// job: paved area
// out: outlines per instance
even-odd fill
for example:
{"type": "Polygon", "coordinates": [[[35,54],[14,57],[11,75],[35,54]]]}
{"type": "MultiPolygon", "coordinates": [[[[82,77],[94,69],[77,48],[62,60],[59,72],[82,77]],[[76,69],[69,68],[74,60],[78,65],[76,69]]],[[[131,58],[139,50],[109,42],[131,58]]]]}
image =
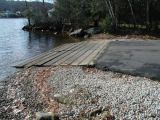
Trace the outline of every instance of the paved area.
{"type": "Polygon", "coordinates": [[[108,47],[101,56],[96,63],[96,67],[105,70],[111,70],[119,72],[130,73],[128,74],[143,76],[156,79],[160,79],[160,41],[156,40],[140,41],[141,40],[132,41],[134,40],[130,41],[116,41],[110,42],[109,46],[108,47]]]}

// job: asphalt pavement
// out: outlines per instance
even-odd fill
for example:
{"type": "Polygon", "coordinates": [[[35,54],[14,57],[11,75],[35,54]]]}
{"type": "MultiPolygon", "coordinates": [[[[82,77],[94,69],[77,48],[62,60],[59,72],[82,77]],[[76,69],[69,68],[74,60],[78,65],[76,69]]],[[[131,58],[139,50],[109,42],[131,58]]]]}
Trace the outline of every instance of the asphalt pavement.
{"type": "Polygon", "coordinates": [[[103,70],[109,70],[133,75],[142,76],[154,79],[160,79],[160,41],[156,40],[131,40],[127,41],[123,40],[125,41],[113,41],[109,44],[108,48],[106,48],[104,52],[99,58],[96,63],[96,67],[103,70]]]}

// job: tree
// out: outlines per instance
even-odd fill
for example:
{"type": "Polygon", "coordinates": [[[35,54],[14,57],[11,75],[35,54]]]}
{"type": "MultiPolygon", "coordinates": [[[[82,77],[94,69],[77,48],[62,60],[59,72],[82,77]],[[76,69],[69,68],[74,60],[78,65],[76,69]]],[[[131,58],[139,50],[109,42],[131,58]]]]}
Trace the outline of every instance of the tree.
{"type": "Polygon", "coordinates": [[[135,14],[134,13],[132,4],[130,0],[128,0],[129,5],[130,7],[131,13],[133,17],[134,23],[134,29],[136,25],[137,24],[135,14]]]}
{"type": "Polygon", "coordinates": [[[36,19],[37,22],[46,23],[51,22],[55,24],[57,24],[57,26],[61,27],[62,31],[68,25],[75,29],[80,28],[86,28],[90,26],[105,26],[110,28],[111,25],[111,27],[114,32],[119,29],[123,29],[124,27],[128,29],[133,28],[143,30],[146,26],[150,30],[157,29],[160,21],[160,15],[159,17],[160,11],[159,7],[160,5],[160,1],[158,0],[55,0],[53,7],[53,15],[51,19],[48,18],[47,10],[45,6],[45,0],[41,0],[42,4],[41,8],[34,10],[35,13],[32,19],[36,19]]]}
{"type": "Polygon", "coordinates": [[[25,0],[26,9],[27,9],[25,13],[27,17],[29,26],[31,26],[31,22],[32,12],[29,8],[27,1],[25,0]]]}
{"type": "Polygon", "coordinates": [[[146,0],[146,24],[148,31],[150,28],[150,0],[146,0]]]}

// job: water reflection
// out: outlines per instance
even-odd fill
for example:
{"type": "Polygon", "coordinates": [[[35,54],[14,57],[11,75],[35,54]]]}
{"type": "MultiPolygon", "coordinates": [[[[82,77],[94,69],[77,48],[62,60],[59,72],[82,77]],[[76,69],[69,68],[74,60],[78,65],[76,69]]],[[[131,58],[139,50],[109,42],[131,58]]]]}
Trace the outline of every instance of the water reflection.
{"type": "Polygon", "coordinates": [[[61,37],[54,37],[53,35],[49,34],[43,34],[28,32],[21,30],[21,29],[26,23],[26,19],[0,19],[0,80],[5,77],[15,72],[15,69],[11,67],[10,66],[14,63],[25,59],[39,54],[49,50],[57,46],[65,43],[76,42],[77,42],[77,40],[65,39],[61,37]]]}

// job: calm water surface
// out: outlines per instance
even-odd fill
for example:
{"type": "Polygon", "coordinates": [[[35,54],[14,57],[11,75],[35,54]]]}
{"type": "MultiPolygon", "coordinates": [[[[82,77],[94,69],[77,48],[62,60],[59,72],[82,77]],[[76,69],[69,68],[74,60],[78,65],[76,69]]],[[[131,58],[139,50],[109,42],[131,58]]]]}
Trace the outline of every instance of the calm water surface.
{"type": "Polygon", "coordinates": [[[22,30],[22,28],[27,22],[27,20],[25,19],[0,19],[0,80],[14,73],[16,70],[15,68],[11,67],[13,64],[14,63],[39,54],[49,50],[59,45],[66,43],[73,42],[77,42],[74,40],[69,40],[67,39],[54,37],[53,35],[42,34],[30,33],[22,30]]]}

